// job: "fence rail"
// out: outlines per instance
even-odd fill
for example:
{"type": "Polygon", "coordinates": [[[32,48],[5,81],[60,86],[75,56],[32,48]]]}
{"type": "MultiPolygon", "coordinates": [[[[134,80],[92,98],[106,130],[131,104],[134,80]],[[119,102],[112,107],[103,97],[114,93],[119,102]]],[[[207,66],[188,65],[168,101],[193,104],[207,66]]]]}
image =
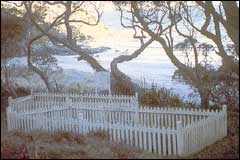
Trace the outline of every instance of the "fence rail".
{"type": "Polygon", "coordinates": [[[152,108],[139,106],[137,94],[133,96],[120,96],[113,95],[109,96],[101,95],[92,95],[57,93],[33,93],[29,96],[13,99],[9,97],[9,106],[7,109],[7,115],[8,129],[22,129],[26,131],[41,129],[49,132],[63,130],[78,133],[86,133],[91,131],[102,130],[107,133],[109,140],[118,141],[123,141],[128,145],[140,148],[151,152],[169,156],[181,156],[190,154],[196,152],[213,143],[221,139],[227,135],[227,109],[225,104],[221,110],[213,110],[181,108],[152,108]]]}

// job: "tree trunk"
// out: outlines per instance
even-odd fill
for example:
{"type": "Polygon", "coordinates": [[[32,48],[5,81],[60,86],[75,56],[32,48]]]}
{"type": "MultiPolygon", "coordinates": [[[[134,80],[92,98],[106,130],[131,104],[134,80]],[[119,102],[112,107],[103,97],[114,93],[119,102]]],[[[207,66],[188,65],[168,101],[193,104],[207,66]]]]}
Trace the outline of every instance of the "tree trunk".
{"type": "Polygon", "coordinates": [[[51,92],[54,90],[54,87],[52,87],[47,76],[48,75],[46,75],[36,67],[31,64],[33,63],[28,63],[28,66],[31,70],[39,75],[43,81],[48,91],[51,92]]]}
{"type": "Polygon", "coordinates": [[[209,106],[209,94],[207,90],[205,89],[201,89],[203,88],[199,89],[198,88],[201,100],[201,108],[208,108],[209,106]]]}
{"type": "Polygon", "coordinates": [[[138,85],[132,82],[130,78],[119,70],[117,66],[118,64],[126,61],[129,61],[135,58],[143,52],[145,48],[151,44],[153,40],[151,38],[150,40],[143,44],[142,44],[140,48],[135,51],[134,52],[133,54],[129,55],[121,55],[118,57],[113,59],[113,60],[111,63],[111,89],[112,93],[119,94],[130,94],[130,95],[134,94],[137,89],[138,91],[138,85]]]}
{"type": "MultiPolygon", "coordinates": [[[[50,41],[55,41],[62,44],[71,50],[79,54],[83,60],[87,61],[93,69],[97,72],[102,71],[106,71],[97,61],[97,60],[87,53],[85,52],[87,51],[82,51],[82,49],[76,45],[71,42],[72,41],[68,42],[68,40],[65,40],[59,37],[55,36],[48,32],[48,31],[51,27],[49,29],[45,30],[38,25],[34,20],[31,14],[29,13],[28,14],[30,19],[33,24],[38,30],[42,32],[43,35],[40,36],[46,36],[48,37],[50,41]]],[[[26,11],[30,12],[28,10],[26,11]]]]}
{"type": "Polygon", "coordinates": [[[132,82],[130,78],[123,73],[117,68],[117,64],[112,62],[111,65],[111,74],[110,72],[111,80],[111,92],[114,94],[120,94],[131,95],[135,93],[137,85],[132,82]]]}
{"type": "MultiPolygon", "coordinates": [[[[78,52],[82,59],[89,63],[92,68],[97,72],[104,71],[108,71],[100,65],[97,61],[96,59],[89,55],[85,53],[80,52],[77,50],[74,51],[78,52]]],[[[71,48],[70,48],[70,49],[74,50],[71,48]]]]}
{"type": "Polygon", "coordinates": [[[33,65],[31,61],[32,48],[30,47],[32,47],[32,43],[42,37],[40,34],[39,36],[37,36],[32,39],[28,42],[27,51],[27,62],[28,66],[30,69],[31,70],[39,75],[40,77],[43,81],[46,86],[47,90],[50,92],[54,90],[54,89],[49,82],[49,80],[46,74],[33,65]]]}
{"type": "Polygon", "coordinates": [[[237,54],[239,55],[239,7],[237,6],[237,2],[233,1],[224,2],[223,0],[222,4],[223,4],[224,11],[226,15],[226,20],[224,24],[226,30],[229,36],[235,45],[237,54]]]}

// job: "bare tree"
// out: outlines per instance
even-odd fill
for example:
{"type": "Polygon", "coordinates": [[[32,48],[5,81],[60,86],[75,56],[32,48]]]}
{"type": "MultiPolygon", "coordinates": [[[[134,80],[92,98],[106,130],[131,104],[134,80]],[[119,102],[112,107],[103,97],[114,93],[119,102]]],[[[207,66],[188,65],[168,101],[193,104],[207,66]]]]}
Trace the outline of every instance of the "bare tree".
{"type": "Polygon", "coordinates": [[[36,35],[30,35],[27,41],[27,60],[29,68],[33,71],[39,75],[44,82],[48,90],[51,91],[53,90],[53,86],[51,84],[47,75],[42,71],[35,66],[33,64],[31,60],[32,54],[32,46],[34,42],[45,36],[49,38],[54,44],[59,43],[68,48],[78,53],[81,57],[81,59],[86,60],[91,66],[91,67],[97,71],[106,71],[97,61],[84,50],[79,46],[75,43],[72,31],[72,26],[70,26],[70,23],[82,23],[88,25],[97,25],[100,19],[102,13],[100,13],[98,8],[93,4],[94,8],[97,13],[97,20],[94,24],[86,21],[81,20],[70,20],[70,16],[78,11],[82,10],[81,6],[82,6],[84,2],[76,2],[72,3],[71,1],[65,2],[42,2],[49,5],[61,5],[65,7],[65,11],[61,14],[56,17],[51,24],[44,22],[44,11],[40,13],[42,8],[44,10],[44,7],[35,8],[35,12],[32,11],[35,2],[28,2],[21,2],[25,7],[26,11],[27,11],[24,18],[28,20],[29,28],[33,28],[31,25],[35,26],[40,33],[36,35]],[[61,36],[51,30],[61,25],[65,25],[67,33],[67,37],[63,38],[61,34],[61,36]],[[44,25],[38,24],[39,22],[44,25]]]}
{"type": "MultiPolygon", "coordinates": [[[[84,51],[77,45],[73,39],[73,34],[72,27],[69,23],[81,23],[89,25],[97,25],[99,21],[102,14],[102,13],[99,12],[99,8],[98,8],[92,3],[97,14],[97,19],[96,23],[92,23],[81,20],[71,20],[70,18],[71,14],[72,14],[78,10],[82,6],[84,2],[79,2],[79,4],[73,7],[72,2],[70,1],[66,2],[45,2],[51,5],[60,4],[64,6],[65,8],[65,12],[54,20],[55,24],[53,22],[48,29],[44,29],[37,23],[34,20],[33,14],[31,10],[32,6],[32,3],[24,3],[25,6],[27,10],[28,16],[30,17],[31,21],[37,29],[38,29],[43,33],[31,40],[28,46],[28,51],[31,51],[31,46],[32,42],[33,42],[42,36],[46,36],[51,40],[62,44],[68,48],[74,51],[80,53],[78,54],[82,57],[79,58],[85,60],[91,65],[91,67],[97,71],[106,71],[94,58],[89,55],[89,53],[83,53],[87,51],[84,51]],[[65,26],[66,30],[67,36],[66,38],[62,39],[55,35],[49,32],[51,28],[62,24],[65,26]]],[[[152,41],[153,40],[149,40],[145,45],[142,39],[141,40],[141,47],[137,50],[131,55],[127,56],[121,56],[117,58],[116,58],[112,61],[111,66],[112,77],[119,82],[124,80],[124,82],[129,82],[126,84],[132,84],[130,78],[125,75],[117,69],[117,64],[124,61],[128,61],[138,56],[152,41]]],[[[36,71],[40,75],[47,85],[48,86],[48,78],[35,69],[35,73],[36,71]]],[[[115,86],[119,84],[117,83],[110,83],[115,86]]],[[[32,65],[31,64],[31,68],[34,69],[32,65]]],[[[134,92],[133,88],[132,92],[134,92]]],[[[127,93],[131,94],[131,92],[127,93]]],[[[115,88],[117,87],[112,87],[115,88]]]]}
{"type": "Polygon", "coordinates": [[[81,59],[82,59],[88,62],[93,69],[97,71],[106,71],[96,60],[78,45],[74,42],[72,33],[72,29],[70,25],[72,23],[82,23],[84,24],[93,26],[98,24],[101,17],[102,13],[99,12],[99,9],[95,4],[91,3],[94,7],[95,10],[97,14],[97,19],[95,23],[91,23],[80,19],[78,20],[72,20],[70,19],[70,15],[80,10],[85,9],[80,7],[86,2],[79,2],[74,4],[70,1],[66,2],[44,2],[50,5],[57,5],[57,4],[61,5],[65,7],[65,12],[57,17],[47,28],[43,28],[40,24],[37,23],[33,15],[33,11],[32,10],[33,6],[33,2],[24,2],[24,5],[27,11],[27,13],[30,19],[32,24],[45,36],[46,36],[52,41],[57,42],[68,48],[73,51],[78,53],[81,57],[81,59]],[[59,25],[65,25],[67,33],[67,37],[63,38],[58,35],[50,33],[50,29],[59,25]]]}
{"type": "Polygon", "coordinates": [[[236,2],[235,1],[225,2],[219,2],[218,7],[218,12],[213,5],[214,4],[210,1],[202,2],[204,1],[195,1],[198,6],[195,10],[197,9],[200,12],[205,16],[205,21],[201,28],[197,27],[197,24],[192,21],[193,17],[191,13],[192,8],[188,7],[187,8],[187,3],[182,2],[181,5],[185,14],[182,18],[187,21],[189,25],[199,32],[203,35],[212,40],[216,45],[218,49],[217,54],[222,57],[224,65],[223,65],[228,71],[230,70],[238,74],[239,74],[239,63],[234,60],[237,55],[238,59],[239,57],[239,7],[238,7],[236,2]],[[236,56],[233,55],[229,55],[226,51],[226,47],[224,47],[223,36],[223,29],[225,29],[227,34],[227,37],[231,39],[234,45],[236,56]],[[215,32],[213,31],[209,31],[209,26],[213,25],[215,32]]]}
{"type": "Polygon", "coordinates": [[[43,37],[48,37],[51,42],[56,45],[60,44],[63,46],[68,48],[73,51],[78,53],[82,59],[88,62],[93,69],[97,71],[106,71],[90,54],[90,52],[81,48],[75,41],[76,37],[73,33],[71,23],[78,23],[93,26],[98,24],[102,13],[97,5],[91,2],[74,2],[70,1],[66,2],[49,1],[43,2],[25,1],[17,3],[18,2],[7,1],[7,3],[13,3],[16,7],[20,7],[24,6],[26,13],[24,14],[25,24],[29,24],[26,27],[27,31],[29,34],[25,41],[27,47],[25,51],[27,52],[27,58],[28,66],[33,72],[37,73],[44,82],[48,90],[51,91],[53,90],[53,86],[50,84],[48,76],[42,71],[40,69],[33,65],[32,60],[31,62],[33,52],[32,45],[37,41],[43,37]],[[95,22],[86,21],[80,18],[78,19],[71,19],[72,15],[79,12],[84,12],[87,14],[88,11],[85,9],[86,5],[91,5],[96,14],[97,18],[95,22]],[[50,23],[47,23],[45,20],[46,11],[48,6],[56,6],[61,5],[65,10],[59,15],[50,23]],[[64,36],[59,34],[53,31],[56,30],[58,26],[65,26],[66,32],[66,37],[62,37],[64,36]],[[34,34],[31,33],[33,26],[36,28],[37,32],[34,34]],[[90,3],[85,5],[84,3],[90,3]]]}
{"type": "MultiPolygon", "coordinates": [[[[134,16],[133,23],[140,29],[146,33],[154,40],[160,43],[168,57],[169,57],[171,61],[179,70],[184,76],[191,80],[193,85],[197,88],[201,98],[201,107],[208,107],[210,92],[209,84],[213,82],[213,80],[217,80],[221,77],[229,78],[229,74],[226,73],[231,70],[232,71],[238,73],[238,69],[235,67],[230,68],[226,65],[233,64],[239,65],[238,60],[237,62],[233,61],[232,56],[228,56],[224,49],[223,43],[221,40],[221,32],[223,32],[219,27],[219,21],[217,22],[215,18],[211,23],[215,28],[215,34],[207,32],[209,31],[201,32],[200,31],[200,35],[204,35],[208,38],[212,39],[215,44],[219,50],[215,52],[223,58],[223,62],[222,67],[218,70],[211,71],[205,68],[200,65],[198,56],[200,53],[196,46],[195,37],[200,30],[192,25],[190,17],[191,13],[188,9],[190,8],[188,4],[187,5],[181,2],[168,2],[129,2],[131,10],[131,14],[134,16]],[[194,56],[195,66],[189,66],[183,63],[178,57],[175,53],[174,48],[175,45],[173,36],[174,32],[178,33],[177,37],[181,37],[187,40],[193,50],[194,56]],[[186,22],[190,25],[185,25],[185,29],[180,29],[178,25],[180,24],[184,25],[186,22]],[[224,70],[222,68],[228,68],[224,70]],[[184,19],[184,14],[186,16],[184,19]]],[[[210,24],[210,21],[207,17],[206,22],[202,25],[202,30],[206,30],[206,27],[210,24]]],[[[196,3],[193,7],[201,8],[201,4],[196,3]]],[[[211,4],[204,4],[204,7],[211,7],[211,4]]],[[[238,13],[235,11],[234,15],[238,13]]]]}
{"type": "MultiPolygon", "coordinates": [[[[131,78],[129,77],[118,69],[117,65],[120,63],[124,62],[129,61],[139,56],[153,41],[151,38],[145,42],[144,41],[144,40],[146,37],[143,33],[142,31],[140,35],[137,34],[137,32],[138,28],[132,23],[129,25],[124,24],[124,20],[129,20],[129,18],[125,17],[124,18],[123,12],[124,12],[122,8],[119,6],[117,7],[121,14],[120,19],[120,20],[122,27],[126,28],[130,28],[134,30],[134,34],[133,37],[134,39],[138,39],[140,43],[140,47],[131,54],[127,55],[121,55],[113,59],[110,66],[111,68],[111,89],[113,93],[122,94],[133,94],[139,89],[138,85],[131,81],[131,78]]],[[[130,17],[133,18],[135,17],[130,17]]]]}
{"type": "MultiPolygon", "coordinates": [[[[91,23],[83,20],[72,20],[71,15],[78,12],[79,10],[83,10],[82,6],[86,2],[70,2],[72,1],[64,2],[42,2],[48,5],[62,5],[65,9],[65,11],[54,19],[54,21],[50,24],[44,23],[44,18],[41,18],[41,15],[44,15],[44,13],[36,13],[36,11],[40,12],[39,11],[44,7],[34,8],[34,2],[28,1],[30,2],[22,2],[22,3],[27,11],[26,17],[29,18],[29,23],[36,27],[41,33],[29,37],[29,39],[27,43],[28,63],[29,68],[39,75],[46,85],[49,91],[53,90],[53,89],[50,83],[47,75],[35,66],[33,64],[31,60],[32,54],[32,46],[34,42],[45,36],[49,38],[54,44],[61,44],[66,47],[80,54],[80,59],[86,60],[91,66],[91,67],[97,71],[106,71],[93,57],[88,54],[86,50],[84,50],[78,45],[76,43],[73,36],[73,26],[71,26],[71,23],[80,23],[93,26],[98,24],[99,21],[102,14],[99,9],[95,4],[90,2],[94,9],[97,14],[97,19],[95,23],[91,23]],[[60,36],[52,32],[53,29],[61,25],[65,26],[66,32],[66,37],[60,36]],[[35,10],[35,12],[32,11],[33,7],[35,10]]],[[[120,78],[121,80],[125,79],[129,79],[126,75],[124,79],[123,76],[124,74],[119,71],[116,65],[121,62],[130,60],[138,56],[153,40],[149,40],[145,45],[141,37],[141,47],[137,50],[131,55],[127,56],[121,56],[113,60],[111,64],[112,71],[115,79],[120,78]]]]}

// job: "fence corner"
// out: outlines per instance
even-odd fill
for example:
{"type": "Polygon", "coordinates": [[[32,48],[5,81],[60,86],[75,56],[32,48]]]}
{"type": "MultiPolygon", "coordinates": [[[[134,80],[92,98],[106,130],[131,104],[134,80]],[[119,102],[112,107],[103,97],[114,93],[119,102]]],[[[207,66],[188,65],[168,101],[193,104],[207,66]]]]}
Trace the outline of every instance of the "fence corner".
{"type": "Polygon", "coordinates": [[[228,113],[227,112],[227,105],[225,103],[223,106],[222,104],[222,109],[224,114],[228,113]]]}

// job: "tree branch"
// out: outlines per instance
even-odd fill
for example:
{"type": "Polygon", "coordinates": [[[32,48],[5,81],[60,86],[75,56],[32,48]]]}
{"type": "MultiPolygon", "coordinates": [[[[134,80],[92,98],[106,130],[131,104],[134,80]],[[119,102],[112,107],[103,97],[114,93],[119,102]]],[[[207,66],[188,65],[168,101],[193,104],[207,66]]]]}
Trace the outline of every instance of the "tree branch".
{"type": "Polygon", "coordinates": [[[86,53],[87,52],[82,50],[82,49],[75,45],[70,43],[67,41],[63,39],[53,35],[54,34],[51,34],[47,31],[43,29],[40,25],[36,23],[32,15],[31,8],[31,4],[29,7],[25,1],[25,7],[27,11],[28,16],[29,14],[30,19],[34,26],[51,40],[57,41],[58,42],[64,45],[75,52],[76,52],[80,55],[82,59],[88,62],[92,68],[98,72],[99,71],[106,71],[94,58],[86,53]]]}

